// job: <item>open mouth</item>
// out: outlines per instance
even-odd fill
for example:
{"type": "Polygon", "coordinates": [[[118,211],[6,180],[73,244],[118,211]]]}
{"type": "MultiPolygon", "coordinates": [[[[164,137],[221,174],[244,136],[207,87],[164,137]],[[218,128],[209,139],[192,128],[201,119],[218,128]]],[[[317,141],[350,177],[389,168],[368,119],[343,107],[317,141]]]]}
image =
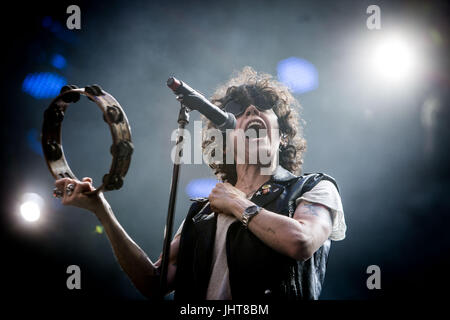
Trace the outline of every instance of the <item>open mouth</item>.
{"type": "Polygon", "coordinates": [[[262,120],[256,119],[248,122],[245,128],[245,135],[246,139],[255,138],[263,138],[267,136],[267,128],[265,124],[262,120]]]}

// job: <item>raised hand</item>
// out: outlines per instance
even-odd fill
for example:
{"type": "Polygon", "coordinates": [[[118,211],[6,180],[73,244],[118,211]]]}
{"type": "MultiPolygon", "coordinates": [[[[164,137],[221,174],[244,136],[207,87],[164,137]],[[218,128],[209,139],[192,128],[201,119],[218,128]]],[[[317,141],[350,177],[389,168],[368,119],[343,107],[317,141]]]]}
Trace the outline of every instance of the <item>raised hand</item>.
{"type": "Polygon", "coordinates": [[[64,178],[55,181],[54,197],[61,198],[63,205],[70,205],[86,209],[93,212],[101,206],[102,199],[103,195],[101,192],[89,195],[84,194],[87,192],[96,191],[92,184],[92,178],[86,177],[80,181],[68,178],[64,178]]]}

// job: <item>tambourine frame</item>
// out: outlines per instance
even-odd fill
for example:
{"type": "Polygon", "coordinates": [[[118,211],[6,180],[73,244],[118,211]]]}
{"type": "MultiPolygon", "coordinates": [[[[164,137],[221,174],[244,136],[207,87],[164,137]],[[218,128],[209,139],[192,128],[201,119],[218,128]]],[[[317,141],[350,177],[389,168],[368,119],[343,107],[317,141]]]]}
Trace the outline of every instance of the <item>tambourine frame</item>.
{"type": "Polygon", "coordinates": [[[90,100],[96,103],[103,113],[103,118],[110,128],[113,142],[110,149],[112,156],[112,161],[109,173],[104,175],[102,183],[95,191],[86,193],[91,194],[101,191],[108,191],[122,188],[124,178],[129,168],[134,147],[131,140],[131,130],[125,113],[116,99],[108,93],[104,91],[97,85],[88,86],[84,88],[79,88],[73,85],[69,85],[62,88],[59,96],[54,99],[44,113],[44,120],[41,139],[44,156],[49,169],[53,177],[56,179],[66,178],[77,179],[67,163],[64,153],[61,139],[62,133],[62,123],[65,112],[69,105],[78,101],[81,95],[85,96],[90,100]]]}

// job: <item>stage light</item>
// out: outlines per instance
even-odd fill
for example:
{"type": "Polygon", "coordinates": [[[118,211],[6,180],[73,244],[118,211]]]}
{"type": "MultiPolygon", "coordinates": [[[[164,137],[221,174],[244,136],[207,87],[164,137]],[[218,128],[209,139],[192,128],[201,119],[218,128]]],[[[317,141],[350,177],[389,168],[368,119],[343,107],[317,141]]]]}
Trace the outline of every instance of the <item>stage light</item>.
{"type": "Polygon", "coordinates": [[[28,74],[24,80],[22,84],[22,91],[23,91],[37,99],[51,98],[57,96],[63,86],[67,84],[67,80],[63,77],[55,73],[45,72],[40,73],[36,73],[28,74]]]}
{"type": "Polygon", "coordinates": [[[34,222],[38,221],[41,216],[41,209],[44,205],[44,201],[41,196],[35,193],[25,193],[22,197],[20,208],[20,213],[23,219],[28,222],[34,222]]]}
{"type": "Polygon", "coordinates": [[[40,133],[37,129],[33,128],[27,132],[27,142],[32,151],[41,156],[43,156],[42,145],[40,141],[40,133]]]}
{"type": "Polygon", "coordinates": [[[401,80],[406,80],[413,75],[416,65],[415,66],[416,61],[415,50],[405,39],[396,35],[394,35],[380,40],[375,46],[372,53],[372,60],[371,58],[373,72],[384,80],[392,82],[397,82],[401,80]]]}
{"type": "Polygon", "coordinates": [[[205,178],[201,179],[195,179],[190,181],[186,187],[185,191],[190,198],[204,197],[208,197],[215,185],[219,182],[215,179],[209,178],[205,178]]]}
{"type": "Polygon", "coordinates": [[[55,54],[52,56],[51,63],[54,67],[58,69],[62,69],[67,65],[67,61],[66,60],[62,55],[58,54],[55,54]]]}
{"type": "Polygon", "coordinates": [[[38,220],[40,216],[40,209],[37,203],[30,201],[23,203],[20,207],[20,211],[22,216],[26,221],[30,222],[34,222],[38,220]]]}
{"type": "Polygon", "coordinates": [[[317,88],[319,83],[317,70],[313,64],[306,60],[299,58],[295,57],[291,57],[286,59],[279,62],[277,68],[278,80],[283,83],[287,86],[295,93],[304,93],[313,90],[317,88]]]}

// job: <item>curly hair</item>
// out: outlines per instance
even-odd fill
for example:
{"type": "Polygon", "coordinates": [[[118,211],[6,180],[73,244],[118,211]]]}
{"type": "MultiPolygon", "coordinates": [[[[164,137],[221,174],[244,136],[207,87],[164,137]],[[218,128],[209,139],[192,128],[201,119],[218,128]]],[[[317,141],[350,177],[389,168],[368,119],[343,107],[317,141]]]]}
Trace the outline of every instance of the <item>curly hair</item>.
{"type": "MultiPolygon", "coordinates": [[[[300,174],[303,161],[303,155],[306,150],[306,141],[303,136],[302,127],[303,121],[299,123],[299,116],[296,110],[300,110],[301,107],[299,103],[293,96],[285,85],[273,79],[271,75],[264,73],[259,73],[247,65],[240,71],[234,74],[228,82],[217,88],[211,99],[212,103],[223,109],[225,103],[232,99],[242,105],[247,106],[251,104],[260,105],[264,104],[273,106],[273,110],[277,117],[280,131],[280,136],[287,138],[287,144],[284,146],[280,144],[279,159],[279,164],[289,171],[295,174],[300,174]]],[[[237,180],[236,164],[218,163],[209,162],[209,166],[213,169],[216,176],[222,181],[231,183],[234,186],[237,180]]],[[[208,160],[215,155],[206,153],[214,143],[214,140],[204,134],[202,145],[203,151],[208,160]]],[[[213,123],[207,119],[203,117],[206,129],[214,128],[213,123]]],[[[225,155],[226,144],[224,143],[223,150],[225,155]]],[[[223,132],[223,141],[227,141],[223,132]]]]}

